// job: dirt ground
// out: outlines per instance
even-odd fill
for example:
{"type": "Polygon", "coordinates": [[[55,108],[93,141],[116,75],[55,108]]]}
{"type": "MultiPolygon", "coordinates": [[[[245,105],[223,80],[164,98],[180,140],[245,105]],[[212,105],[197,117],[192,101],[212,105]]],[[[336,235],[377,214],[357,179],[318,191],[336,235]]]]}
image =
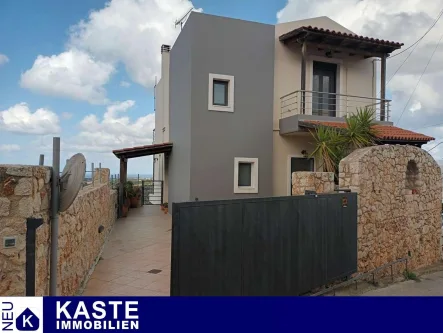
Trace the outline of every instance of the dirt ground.
{"type": "Polygon", "coordinates": [[[443,296],[443,271],[440,271],[432,273],[423,275],[419,277],[419,281],[410,280],[390,285],[383,288],[376,289],[362,294],[362,296],[443,296]]]}

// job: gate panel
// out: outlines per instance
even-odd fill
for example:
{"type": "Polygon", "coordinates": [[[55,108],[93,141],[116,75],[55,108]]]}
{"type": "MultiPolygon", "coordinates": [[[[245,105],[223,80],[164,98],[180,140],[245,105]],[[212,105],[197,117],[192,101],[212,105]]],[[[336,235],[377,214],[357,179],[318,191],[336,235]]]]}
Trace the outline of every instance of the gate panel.
{"type": "Polygon", "coordinates": [[[300,196],[185,203],[173,204],[173,226],[171,288],[171,295],[299,295],[357,271],[357,195],[352,193],[311,196],[300,196]]]}
{"type": "Polygon", "coordinates": [[[142,201],[143,205],[159,205],[163,203],[163,181],[159,180],[146,180],[142,182],[142,188],[143,186],[142,192],[143,196],[142,201]]]}
{"type": "Polygon", "coordinates": [[[180,209],[180,224],[175,226],[174,233],[178,232],[179,237],[178,252],[178,259],[179,283],[171,288],[178,288],[179,294],[194,296],[212,295],[216,296],[231,295],[241,295],[241,238],[237,236],[241,234],[242,209],[241,204],[218,205],[208,204],[201,206],[191,206],[186,209],[180,209]]]}
{"type": "Polygon", "coordinates": [[[357,206],[356,196],[349,196],[337,195],[329,198],[327,210],[329,215],[325,233],[327,248],[326,253],[327,257],[326,262],[328,263],[326,280],[336,280],[350,275],[355,272],[357,264],[357,222],[357,209],[349,209],[357,206]],[[347,209],[344,205],[348,205],[347,209]]]}
{"type": "Polygon", "coordinates": [[[299,199],[299,221],[297,233],[293,235],[297,242],[297,247],[296,256],[298,260],[298,268],[295,276],[298,283],[298,287],[297,292],[304,293],[320,285],[325,281],[326,275],[325,248],[324,230],[326,222],[327,210],[327,198],[323,197],[306,196],[299,199]]]}
{"type": "Polygon", "coordinates": [[[256,296],[269,294],[276,295],[296,295],[297,287],[291,271],[296,265],[295,258],[292,254],[296,252],[295,243],[291,237],[296,231],[298,221],[295,213],[298,203],[285,200],[271,200],[264,203],[260,201],[256,202],[245,202],[243,206],[244,211],[243,230],[243,280],[242,295],[256,296]]]}

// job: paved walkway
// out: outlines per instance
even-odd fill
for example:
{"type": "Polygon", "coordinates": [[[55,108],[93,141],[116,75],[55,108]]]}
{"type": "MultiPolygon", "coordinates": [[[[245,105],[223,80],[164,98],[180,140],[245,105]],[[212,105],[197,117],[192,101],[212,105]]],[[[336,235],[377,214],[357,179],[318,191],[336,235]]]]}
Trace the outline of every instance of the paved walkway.
{"type": "Polygon", "coordinates": [[[83,296],[169,296],[170,286],[170,263],[171,241],[171,216],[162,212],[159,206],[142,206],[142,207],[130,210],[127,218],[118,219],[100,260],[85,289],[83,296]]]}
{"type": "Polygon", "coordinates": [[[392,285],[365,293],[363,296],[443,296],[443,271],[437,272],[421,276],[420,279],[422,281],[407,281],[392,285]]]}

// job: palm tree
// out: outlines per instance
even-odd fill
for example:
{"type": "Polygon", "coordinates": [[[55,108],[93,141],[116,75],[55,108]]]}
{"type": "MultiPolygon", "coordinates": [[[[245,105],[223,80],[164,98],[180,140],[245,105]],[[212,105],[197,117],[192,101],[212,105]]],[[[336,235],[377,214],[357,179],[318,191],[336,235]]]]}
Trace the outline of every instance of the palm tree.
{"type": "Polygon", "coordinates": [[[345,137],[345,141],[351,150],[352,151],[356,149],[374,145],[376,141],[376,132],[373,126],[375,120],[374,113],[373,109],[367,108],[360,109],[362,108],[357,109],[357,113],[348,117],[345,117],[346,124],[346,128],[343,134],[345,137]]]}
{"type": "Polygon", "coordinates": [[[365,147],[375,145],[377,141],[377,133],[373,126],[375,119],[373,109],[366,107],[362,109],[357,109],[357,113],[350,116],[345,116],[346,128],[336,128],[320,126],[314,130],[310,131],[315,141],[314,143],[315,147],[311,155],[317,157],[321,162],[320,167],[326,172],[334,172],[335,176],[338,177],[338,166],[341,160],[354,150],[365,147]]]}

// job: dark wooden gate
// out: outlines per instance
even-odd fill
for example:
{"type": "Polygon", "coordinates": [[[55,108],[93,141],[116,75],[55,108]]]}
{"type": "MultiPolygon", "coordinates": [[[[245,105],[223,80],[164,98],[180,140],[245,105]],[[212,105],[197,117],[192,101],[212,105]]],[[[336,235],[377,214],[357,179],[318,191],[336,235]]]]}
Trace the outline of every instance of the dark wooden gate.
{"type": "Polygon", "coordinates": [[[201,296],[206,295],[300,295],[325,284],[350,275],[357,271],[357,195],[353,193],[338,193],[314,196],[299,196],[183,203],[173,204],[172,254],[171,273],[171,295],[201,296]]]}

